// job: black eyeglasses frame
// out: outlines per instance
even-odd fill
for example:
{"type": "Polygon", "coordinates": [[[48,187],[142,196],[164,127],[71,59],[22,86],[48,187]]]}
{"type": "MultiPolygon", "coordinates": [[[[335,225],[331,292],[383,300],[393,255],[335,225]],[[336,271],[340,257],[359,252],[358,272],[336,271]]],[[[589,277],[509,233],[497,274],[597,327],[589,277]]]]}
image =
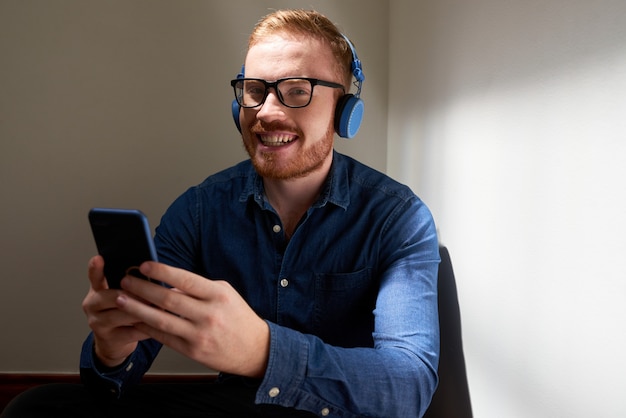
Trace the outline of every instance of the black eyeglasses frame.
{"type": "Polygon", "coordinates": [[[236,100],[240,107],[245,108],[255,108],[263,105],[265,102],[269,93],[269,89],[272,88],[277,92],[276,96],[277,96],[281,104],[289,108],[302,108],[307,106],[311,103],[313,95],[314,87],[318,85],[333,88],[338,88],[342,89],[345,95],[345,87],[338,83],[313,78],[301,77],[287,77],[285,78],[278,79],[272,82],[263,79],[255,78],[239,78],[231,80],[230,84],[233,88],[236,100]],[[295,106],[289,105],[285,103],[279,89],[277,88],[280,83],[288,80],[307,80],[311,85],[311,93],[308,102],[303,105],[295,106]],[[257,81],[262,83],[265,88],[265,92],[261,101],[257,104],[253,106],[247,106],[242,104],[242,98],[237,93],[237,84],[246,81],[257,81]]]}

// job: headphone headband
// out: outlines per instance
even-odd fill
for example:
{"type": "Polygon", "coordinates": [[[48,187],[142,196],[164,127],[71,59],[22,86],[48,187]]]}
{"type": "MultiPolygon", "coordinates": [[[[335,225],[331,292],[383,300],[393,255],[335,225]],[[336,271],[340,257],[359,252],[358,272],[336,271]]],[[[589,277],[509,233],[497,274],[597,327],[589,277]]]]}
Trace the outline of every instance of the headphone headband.
{"type": "Polygon", "coordinates": [[[362,84],[365,79],[364,73],[363,73],[360,59],[358,57],[355,49],[348,37],[343,34],[341,35],[347,43],[351,51],[353,59],[352,58],[351,67],[352,73],[355,78],[357,82],[356,84],[358,89],[355,95],[357,97],[361,96],[360,95],[362,84]]]}

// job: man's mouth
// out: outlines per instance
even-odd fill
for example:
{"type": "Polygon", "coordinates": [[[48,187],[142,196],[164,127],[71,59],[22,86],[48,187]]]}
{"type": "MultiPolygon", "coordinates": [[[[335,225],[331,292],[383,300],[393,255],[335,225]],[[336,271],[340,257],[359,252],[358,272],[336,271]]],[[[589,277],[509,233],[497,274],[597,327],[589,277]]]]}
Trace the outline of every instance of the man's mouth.
{"type": "Polygon", "coordinates": [[[285,145],[290,143],[294,141],[297,137],[297,136],[289,134],[259,134],[258,137],[263,144],[264,145],[270,147],[276,147],[285,145]]]}

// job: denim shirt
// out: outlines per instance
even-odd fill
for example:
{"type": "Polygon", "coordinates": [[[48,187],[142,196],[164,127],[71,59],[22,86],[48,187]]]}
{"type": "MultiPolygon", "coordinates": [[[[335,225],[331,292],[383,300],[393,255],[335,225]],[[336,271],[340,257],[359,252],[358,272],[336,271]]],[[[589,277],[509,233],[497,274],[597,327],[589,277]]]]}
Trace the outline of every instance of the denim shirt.
{"type": "MultiPolygon", "coordinates": [[[[436,280],[439,258],[436,231],[429,209],[409,188],[350,158],[335,152],[330,173],[319,197],[302,218],[291,238],[286,240],[278,215],[265,198],[262,181],[248,160],[212,176],[198,186],[190,188],[170,206],[156,231],[155,241],[160,261],[212,278],[227,280],[270,326],[270,351],[267,369],[257,391],[256,402],[289,406],[310,411],[321,416],[351,417],[362,416],[398,417],[421,416],[428,406],[436,386],[439,345],[436,280]]],[[[119,395],[126,387],[138,382],[160,349],[160,344],[152,340],[142,341],[123,367],[107,372],[99,371],[92,354],[92,338],[90,334],[83,347],[81,370],[85,383],[105,387],[119,395]]]]}

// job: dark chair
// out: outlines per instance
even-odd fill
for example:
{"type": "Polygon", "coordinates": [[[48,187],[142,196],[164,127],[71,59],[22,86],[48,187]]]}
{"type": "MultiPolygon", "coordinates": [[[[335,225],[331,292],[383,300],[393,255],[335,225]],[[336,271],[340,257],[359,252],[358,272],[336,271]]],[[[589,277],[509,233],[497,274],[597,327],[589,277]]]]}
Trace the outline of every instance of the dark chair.
{"type": "Polygon", "coordinates": [[[439,384],[424,418],[472,418],[472,411],[462,341],[460,312],[455,278],[449,253],[446,247],[440,246],[441,263],[439,267],[438,280],[438,293],[440,328],[440,342],[441,346],[439,366],[439,384]]]}

